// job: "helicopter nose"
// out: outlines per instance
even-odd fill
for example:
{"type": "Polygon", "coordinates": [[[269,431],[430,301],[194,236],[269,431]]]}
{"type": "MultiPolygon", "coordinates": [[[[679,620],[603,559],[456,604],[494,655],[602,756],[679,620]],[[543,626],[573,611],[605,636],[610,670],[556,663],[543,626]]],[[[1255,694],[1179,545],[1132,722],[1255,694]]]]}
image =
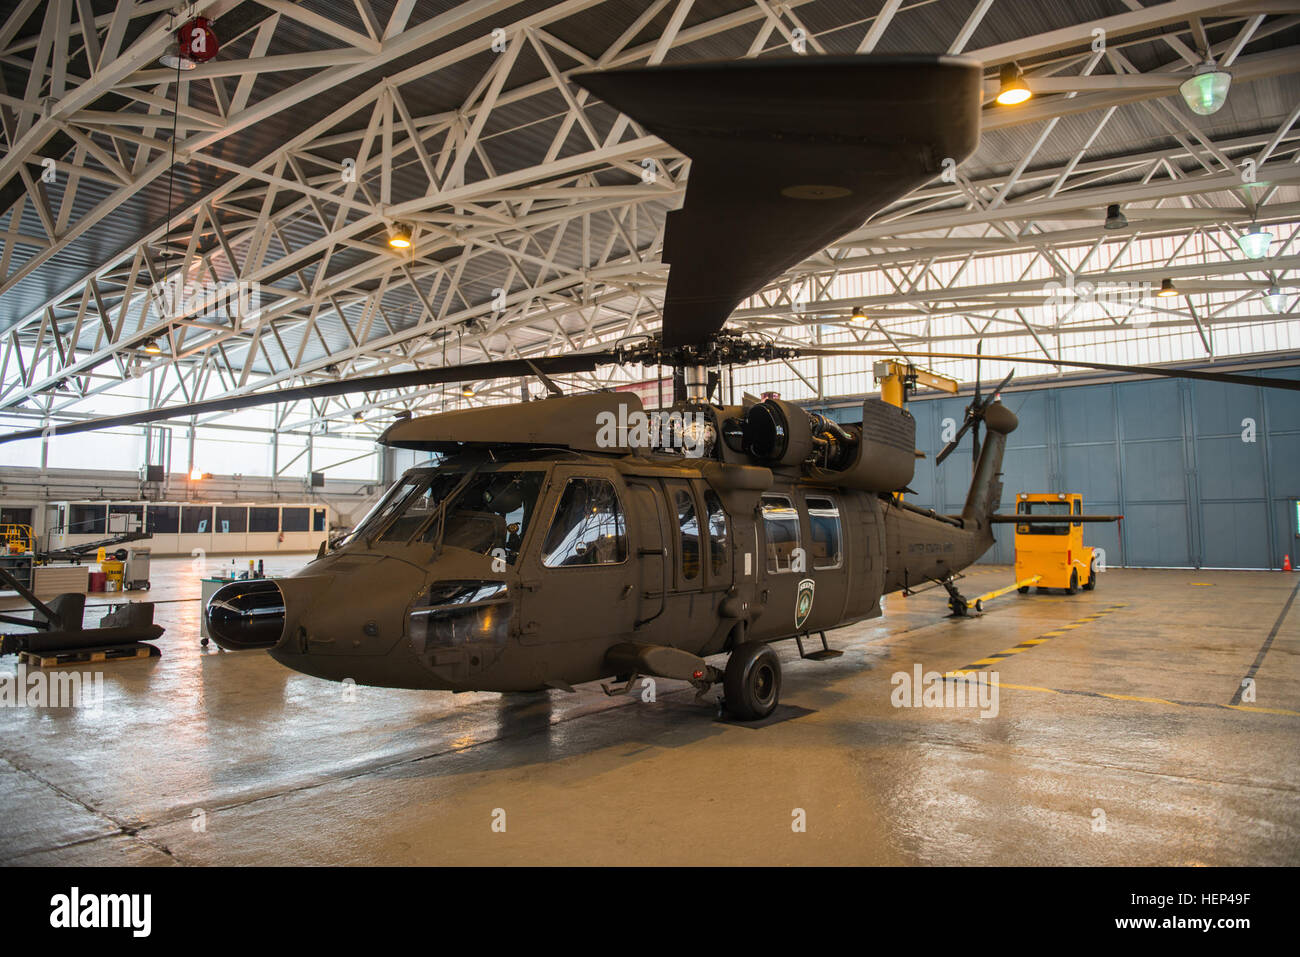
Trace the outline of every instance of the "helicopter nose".
{"type": "Polygon", "coordinates": [[[229,650],[245,650],[271,647],[281,639],[284,629],[286,612],[284,595],[278,585],[272,580],[234,581],[222,587],[210,598],[205,611],[208,632],[220,647],[229,650]]]}

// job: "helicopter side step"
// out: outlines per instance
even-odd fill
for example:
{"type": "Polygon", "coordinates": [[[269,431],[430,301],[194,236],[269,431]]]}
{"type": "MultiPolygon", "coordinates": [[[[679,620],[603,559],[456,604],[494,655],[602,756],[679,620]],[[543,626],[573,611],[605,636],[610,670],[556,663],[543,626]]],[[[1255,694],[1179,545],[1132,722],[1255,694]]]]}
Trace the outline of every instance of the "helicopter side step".
{"type": "Polygon", "coordinates": [[[801,658],[817,661],[827,660],[843,656],[843,651],[829,648],[825,632],[818,632],[822,646],[821,650],[805,651],[802,638],[808,636],[806,632],[803,636],[796,634],[795,638],[801,658]]]}

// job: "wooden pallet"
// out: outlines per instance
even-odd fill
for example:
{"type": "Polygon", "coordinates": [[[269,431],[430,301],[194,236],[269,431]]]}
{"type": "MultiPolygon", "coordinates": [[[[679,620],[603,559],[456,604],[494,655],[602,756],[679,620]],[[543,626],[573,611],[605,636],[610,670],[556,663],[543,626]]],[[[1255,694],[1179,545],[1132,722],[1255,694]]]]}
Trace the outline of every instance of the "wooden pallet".
{"type": "Polygon", "coordinates": [[[25,651],[19,653],[20,662],[29,666],[45,668],[74,664],[84,664],[131,660],[160,656],[160,652],[155,646],[145,643],[134,643],[125,645],[38,653],[25,651]]]}

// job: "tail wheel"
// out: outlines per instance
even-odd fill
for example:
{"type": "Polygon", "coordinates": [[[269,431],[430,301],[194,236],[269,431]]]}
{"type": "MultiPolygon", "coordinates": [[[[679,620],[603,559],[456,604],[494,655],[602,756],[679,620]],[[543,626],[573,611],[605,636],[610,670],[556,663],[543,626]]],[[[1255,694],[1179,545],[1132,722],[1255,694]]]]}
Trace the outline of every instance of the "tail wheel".
{"type": "Polygon", "coordinates": [[[739,720],[759,720],[770,715],[778,704],[781,682],[781,668],[779,658],[771,647],[761,642],[748,642],[738,645],[729,658],[724,675],[724,693],[727,710],[739,720]]]}
{"type": "Polygon", "coordinates": [[[1070,585],[1066,590],[1067,595],[1076,595],[1079,589],[1079,585],[1077,569],[1071,571],[1070,585]]]}
{"type": "Polygon", "coordinates": [[[1082,586],[1082,590],[1091,591],[1096,588],[1096,579],[1097,571],[1095,558],[1090,562],[1089,571],[1089,576],[1087,582],[1082,586]]]}

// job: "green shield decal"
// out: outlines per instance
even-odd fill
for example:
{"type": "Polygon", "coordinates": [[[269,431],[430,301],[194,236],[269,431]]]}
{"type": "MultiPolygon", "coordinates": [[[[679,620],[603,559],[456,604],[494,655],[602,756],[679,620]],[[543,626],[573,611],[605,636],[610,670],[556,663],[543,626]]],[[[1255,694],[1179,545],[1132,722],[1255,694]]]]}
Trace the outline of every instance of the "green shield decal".
{"type": "Polygon", "coordinates": [[[795,628],[801,628],[807,620],[813,607],[815,583],[812,579],[804,579],[798,583],[795,611],[795,628]]]}

